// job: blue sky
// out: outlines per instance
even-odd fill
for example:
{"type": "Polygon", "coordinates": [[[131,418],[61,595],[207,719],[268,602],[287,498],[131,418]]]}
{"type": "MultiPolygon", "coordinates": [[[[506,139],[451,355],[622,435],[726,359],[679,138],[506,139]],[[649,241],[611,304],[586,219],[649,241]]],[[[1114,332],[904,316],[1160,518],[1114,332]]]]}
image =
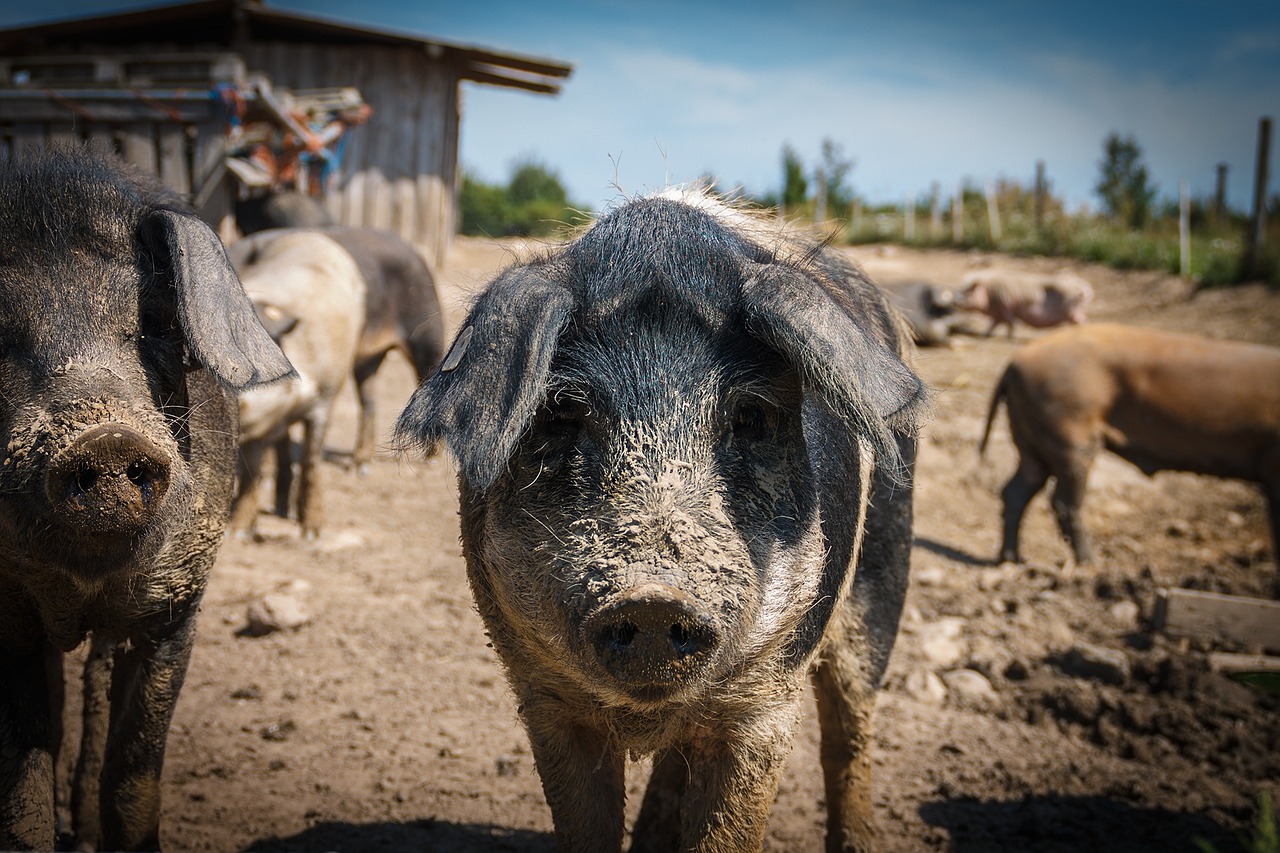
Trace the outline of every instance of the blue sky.
{"type": "MultiPolygon", "coordinates": [[[[780,188],[782,145],[790,144],[810,168],[817,163],[822,139],[830,137],[856,162],[849,180],[864,199],[895,202],[926,193],[936,180],[947,194],[965,180],[980,185],[1002,176],[1031,183],[1036,160],[1043,158],[1052,187],[1072,207],[1092,203],[1103,139],[1111,130],[1136,136],[1160,193],[1172,196],[1183,178],[1198,196],[1212,193],[1217,162],[1229,164],[1228,202],[1240,210],[1250,206],[1259,116],[1280,117],[1280,2],[1079,0],[1069,3],[792,0],[765,4],[750,0],[545,0],[540,3],[365,0],[268,0],[268,5],[453,41],[568,61],[576,68],[557,98],[465,83],[461,153],[464,165],[488,181],[505,181],[515,161],[532,156],[559,172],[575,200],[598,209],[616,198],[709,174],[758,194],[780,188]]],[[[40,6],[27,0],[0,0],[0,26],[151,5],[127,0],[61,0],[40,6]]],[[[1280,190],[1280,167],[1273,147],[1271,192],[1280,190]]]]}

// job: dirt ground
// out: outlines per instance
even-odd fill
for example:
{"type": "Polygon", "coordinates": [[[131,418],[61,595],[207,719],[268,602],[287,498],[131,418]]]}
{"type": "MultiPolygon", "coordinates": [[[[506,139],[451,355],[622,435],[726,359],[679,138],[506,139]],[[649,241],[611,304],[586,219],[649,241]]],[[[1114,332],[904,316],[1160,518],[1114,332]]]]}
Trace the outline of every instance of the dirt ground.
{"type": "MultiPolygon", "coordinates": [[[[1113,457],[1094,468],[1085,509],[1099,555],[1088,569],[1070,565],[1042,494],[1028,510],[1022,543],[1025,566],[995,566],[1000,491],[1016,459],[1002,415],[984,462],[976,451],[993,383],[1011,353],[1035,334],[1021,327],[1013,340],[962,335],[952,348],[921,350],[918,366],[937,392],[919,461],[913,580],[903,627],[879,704],[875,802],[887,850],[1192,850],[1197,837],[1230,851],[1253,820],[1260,791],[1280,800],[1280,703],[1209,671],[1204,647],[1152,634],[1150,623],[1157,588],[1177,586],[1265,596],[1275,564],[1261,493],[1250,485],[1174,473],[1148,478],[1113,457]],[[1079,654],[1092,646],[1108,650],[1109,669],[1082,665],[1079,654]]],[[[332,461],[324,470],[327,525],[319,541],[302,542],[293,523],[262,515],[259,541],[229,541],[222,550],[203,606],[199,639],[172,729],[164,774],[162,840],[169,850],[430,851],[553,850],[550,818],[514,704],[469,596],[459,547],[454,472],[445,459],[422,461],[383,451],[364,478],[345,468],[354,430],[354,401],[347,395],[328,440],[332,461]],[[297,630],[249,637],[245,609],[261,595],[289,586],[312,620],[297,630]]],[[[1176,277],[1075,265],[1099,293],[1091,317],[1280,345],[1280,295],[1251,287],[1198,294],[1176,277]]],[[[771,851],[820,850],[824,810],[814,714],[807,714],[774,810],[766,848],[771,851]]],[[[1060,262],[872,246],[853,253],[884,284],[923,279],[953,286],[974,265],[991,262],[1050,269],[1060,262]]],[[[462,238],[439,278],[450,326],[456,327],[470,295],[524,246],[462,238]]],[[[406,363],[393,359],[376,379],[384,437],[413,388],[406,363]]],[[[644,775],[643,764],[629,776],[633,814],[644,775]]]]}

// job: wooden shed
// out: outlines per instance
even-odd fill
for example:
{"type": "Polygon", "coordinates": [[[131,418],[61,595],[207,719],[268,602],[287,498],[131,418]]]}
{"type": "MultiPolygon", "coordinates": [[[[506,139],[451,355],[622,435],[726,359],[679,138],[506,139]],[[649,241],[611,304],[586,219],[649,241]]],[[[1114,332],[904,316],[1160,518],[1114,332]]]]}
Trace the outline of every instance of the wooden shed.
{"type": "Polygon", "coordinates": [[[455,228],[460,114],[459,87],[465,81],[555,95],[573,67],[557,60],[506,53],[269,8],[259,0],[202,0],[111,15],[75,19],[0,31],[0,156],[49,140],[76,138],[104,142],[194,200],[211,221],[224,216],[234,184],[223,167],[229,126],[219,92],[259,78],[278,91],[355,88],[373,111],[365,124],[346,133],[340,162],[326,195],[326,204],[340,223],[391,229],[423,248],[434,263],[442,263],[455,228]]]}

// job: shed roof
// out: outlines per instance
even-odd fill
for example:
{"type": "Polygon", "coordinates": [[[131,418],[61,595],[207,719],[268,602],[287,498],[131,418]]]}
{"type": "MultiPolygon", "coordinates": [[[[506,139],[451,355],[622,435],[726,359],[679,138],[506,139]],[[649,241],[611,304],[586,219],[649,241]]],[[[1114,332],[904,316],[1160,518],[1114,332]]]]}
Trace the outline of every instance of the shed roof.
{"type": "Polygon", "coordinates": [[[269,8],[260,0],[198,0],[105,15],[64,20],[0,31],[0,53],[14,55],[45,53],[61,48],[112,47],[145,43],[162,43],[191,46],[217,44],[235,49],[238,40],[300,42],[339,45],[361,44],[420,47],[431,57],[457,66],[460,79],[548,94],[558,94],[562,81],[572,73],[572,65],[552,59],[496,51],[477,46],[457,44],[386,29],[365,27],[306,14],[269,8]]]}

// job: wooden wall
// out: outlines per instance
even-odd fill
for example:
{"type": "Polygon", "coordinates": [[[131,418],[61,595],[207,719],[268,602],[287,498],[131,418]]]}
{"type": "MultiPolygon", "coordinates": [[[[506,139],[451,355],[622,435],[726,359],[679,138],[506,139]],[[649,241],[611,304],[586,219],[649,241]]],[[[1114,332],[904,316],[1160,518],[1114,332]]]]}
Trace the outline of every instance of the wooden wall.
{"type": "Polygon", "coordinates": [[[264,72],[276,87],[303,89],[355,86],[375,112],[367,123],[350,131],[345,142],[340,176],[328,199],[333,213],[340,223],[390,229],[424,250],[430,263],[442,265],[455,228],[459,115],[457,71],[429,57],[424,47],[338,46],[276,42],[251,43],[244,58],[248,70],[264,72]]]}

